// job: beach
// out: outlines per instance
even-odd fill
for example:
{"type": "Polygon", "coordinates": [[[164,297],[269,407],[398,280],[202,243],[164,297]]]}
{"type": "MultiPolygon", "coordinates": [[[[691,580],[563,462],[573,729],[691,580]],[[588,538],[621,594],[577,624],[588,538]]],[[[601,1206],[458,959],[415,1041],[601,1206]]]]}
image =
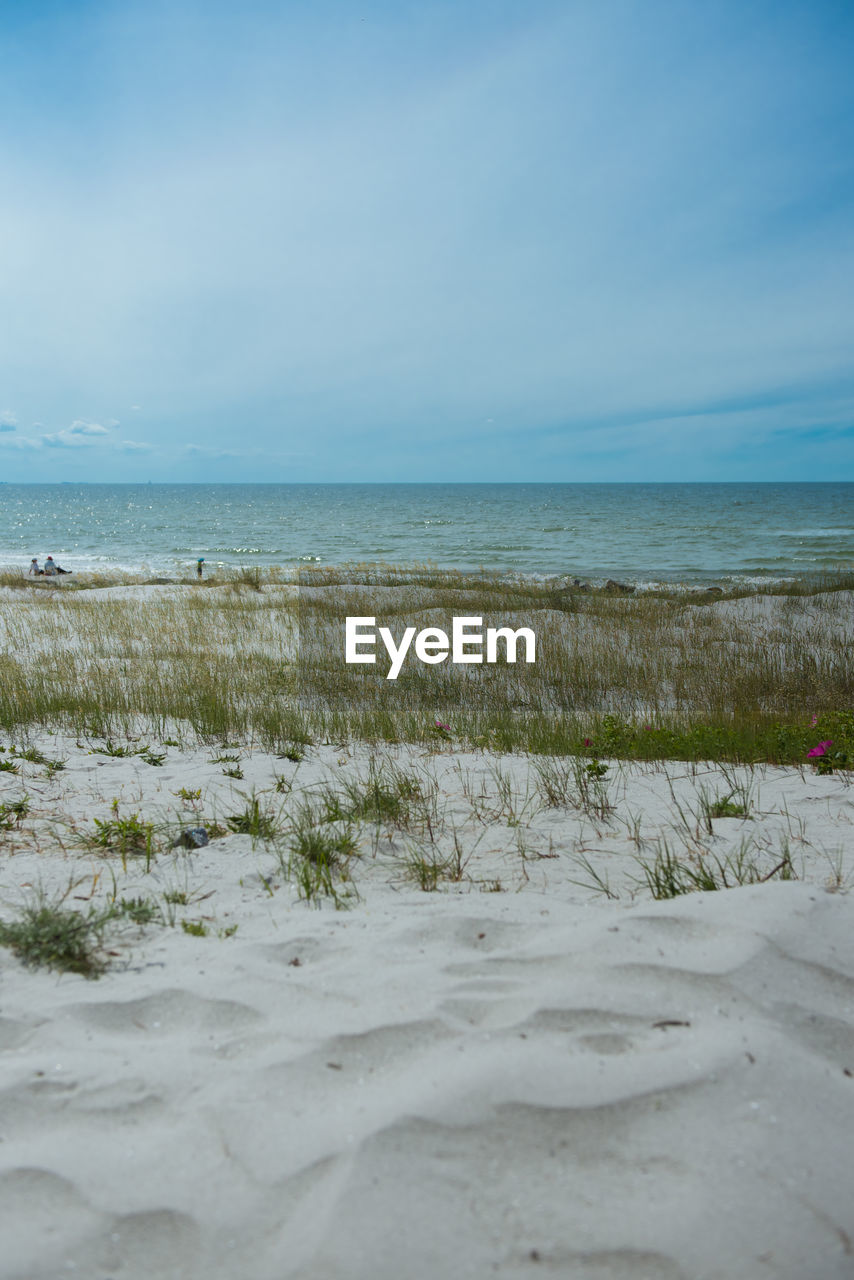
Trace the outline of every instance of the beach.
{"type": "Polygon", "coordinates": [[[1,737],[0,917],[7,927],[46,906],[88,922],[90,975],[30,965],[10,941],[0,949],[0,1048],[3,1064],[0,1159],[3,1280],[51,1277],[341,1277],[528,1276],[836,1279],[854,1274],[854,1216],[850,1197],[854,1083],[854,806],[850,772],[799,765],[545,756],[464,742],[452,721],[421,743],[321,739],[266,748],[256,740],[129,732],[112,736],[35,728],[1,737]]]}
{"type": "Polygon", "coordinates": [[[1,6],[5,264],[0,349],[0,1280],[854,1280],[854,208],[854,4],[493,3],[333,4],[35,0],[1,6]]]}

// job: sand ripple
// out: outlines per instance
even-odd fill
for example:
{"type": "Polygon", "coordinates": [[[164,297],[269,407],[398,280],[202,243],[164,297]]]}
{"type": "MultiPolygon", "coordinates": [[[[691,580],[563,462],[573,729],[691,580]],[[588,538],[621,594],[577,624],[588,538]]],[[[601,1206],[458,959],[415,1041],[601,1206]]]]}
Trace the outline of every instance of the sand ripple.
{"type": "Polygon", "coordinates": [[[838,1280],[854,1276],[854,902],[797,884],[777,884],[613,911],[557,908],[544,915],[519,897],[473,913],[471,897],[448,898],[428,915],[413,906],[378,914],[367,931],[357,917],[301,914],[289,938],[210,949],[210,974],[126,970],[94,985],[71,978],[43,985],[39,1018],[17,1002],[7,999],[0,1027],[0,1220],[3,1280],[40,1280],[77,1273],[91,1280],[249,1277],[253,1280],[559,1276],[588,1280],[751,1280],[755,1277],[838,1280]]]}

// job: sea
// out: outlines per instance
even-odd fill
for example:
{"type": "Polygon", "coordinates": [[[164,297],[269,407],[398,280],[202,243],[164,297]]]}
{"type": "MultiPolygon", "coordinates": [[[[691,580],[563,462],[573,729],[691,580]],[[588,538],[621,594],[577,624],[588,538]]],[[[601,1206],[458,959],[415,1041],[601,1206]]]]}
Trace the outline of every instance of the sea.
{"type": "Polygon", "coordinates": [[[595,583],[612,578],[642,587],[663,584],[757,584],[819,576],[854,568],[854,483],[462,484],[0,484],[0,567],[26,569],[34,555],[42,562],[47,554],[76,573],[121,571],[183,577],[202,556],[208,576],[223,566],[277,566],[294,573],[302,566],[365,563],[420,565],[541,577],[564,575],[595,583]]]}

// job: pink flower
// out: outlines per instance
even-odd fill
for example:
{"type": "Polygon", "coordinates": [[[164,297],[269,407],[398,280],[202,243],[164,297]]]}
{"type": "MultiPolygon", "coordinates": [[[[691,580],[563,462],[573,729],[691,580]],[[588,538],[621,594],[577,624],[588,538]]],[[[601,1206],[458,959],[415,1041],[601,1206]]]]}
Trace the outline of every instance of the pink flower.
{"type": "Polygon", "coordinates": [[[811,758],[824,756],[826,753],[828,748],[833,745],[833,740],[826,740],[821,742],[807,753],[807,758],[811,758]]]}
{"type": "Polygon", "coordinates": [[[811,727],[815,727],[817,723],[818,718],[816,713],[813,713],[811,720],[811,727]]]}
{"type": "Polygon", "coordinates": [[[654,726],[648,725],[644,725],[643,727],[645,731],[652,731],[653,727],[654,726]]]}
{"type": "Polygon", "coordinates": [[[591,739],[589,738],[585,738],[583,745],[588,748],[591,744],[591,739]]]}
{"type": "Polygon", "coordinates": [[[441,731],[450,732],[450,725],[436,720],[435,723],[435,727],[441,731]]]}

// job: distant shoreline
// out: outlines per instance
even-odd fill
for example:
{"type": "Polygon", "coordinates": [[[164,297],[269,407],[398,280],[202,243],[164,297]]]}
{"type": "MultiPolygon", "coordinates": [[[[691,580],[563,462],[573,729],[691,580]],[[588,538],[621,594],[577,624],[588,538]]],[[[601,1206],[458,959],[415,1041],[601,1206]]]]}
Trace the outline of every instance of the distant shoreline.
{"type": "MultiPolygon", "coordinates": [[[[589,575],[560,574],[492,568],[475,571],[440,564],[369,562],[266,565],[205,561],[203,584],[226,584],[257,574],[260,582],[272,585],[306,585],[313,574],[331,575],[342,582],[374,582],[379,585],[415,582],[440,577],[449,583],[453,580],[554,587],[558,589],[620,594],[695,594],[708,592],[721,596],[786,593],[793,589],[811,591],[849,589],[854,583],[854,568],[847,565],[801,573],[757,570],[750,572],[725,571],[676,577],[652,570],[641,576],[626,572],[601,570],[589,575]]],[[[77,590],[138,586],[198,586],[194,563],[177,564],[170,570],[154,572],[146,563],[135,567],[92,567],[80,564],[72,557],[63,557],[63,568],[67,564],[73,572],[67,577],[30,579],[27,567],[15,562],[0,564],[0,586],[19,586],[22,577],[26,586],[48,588],[59,585],[77,590]]]]}

